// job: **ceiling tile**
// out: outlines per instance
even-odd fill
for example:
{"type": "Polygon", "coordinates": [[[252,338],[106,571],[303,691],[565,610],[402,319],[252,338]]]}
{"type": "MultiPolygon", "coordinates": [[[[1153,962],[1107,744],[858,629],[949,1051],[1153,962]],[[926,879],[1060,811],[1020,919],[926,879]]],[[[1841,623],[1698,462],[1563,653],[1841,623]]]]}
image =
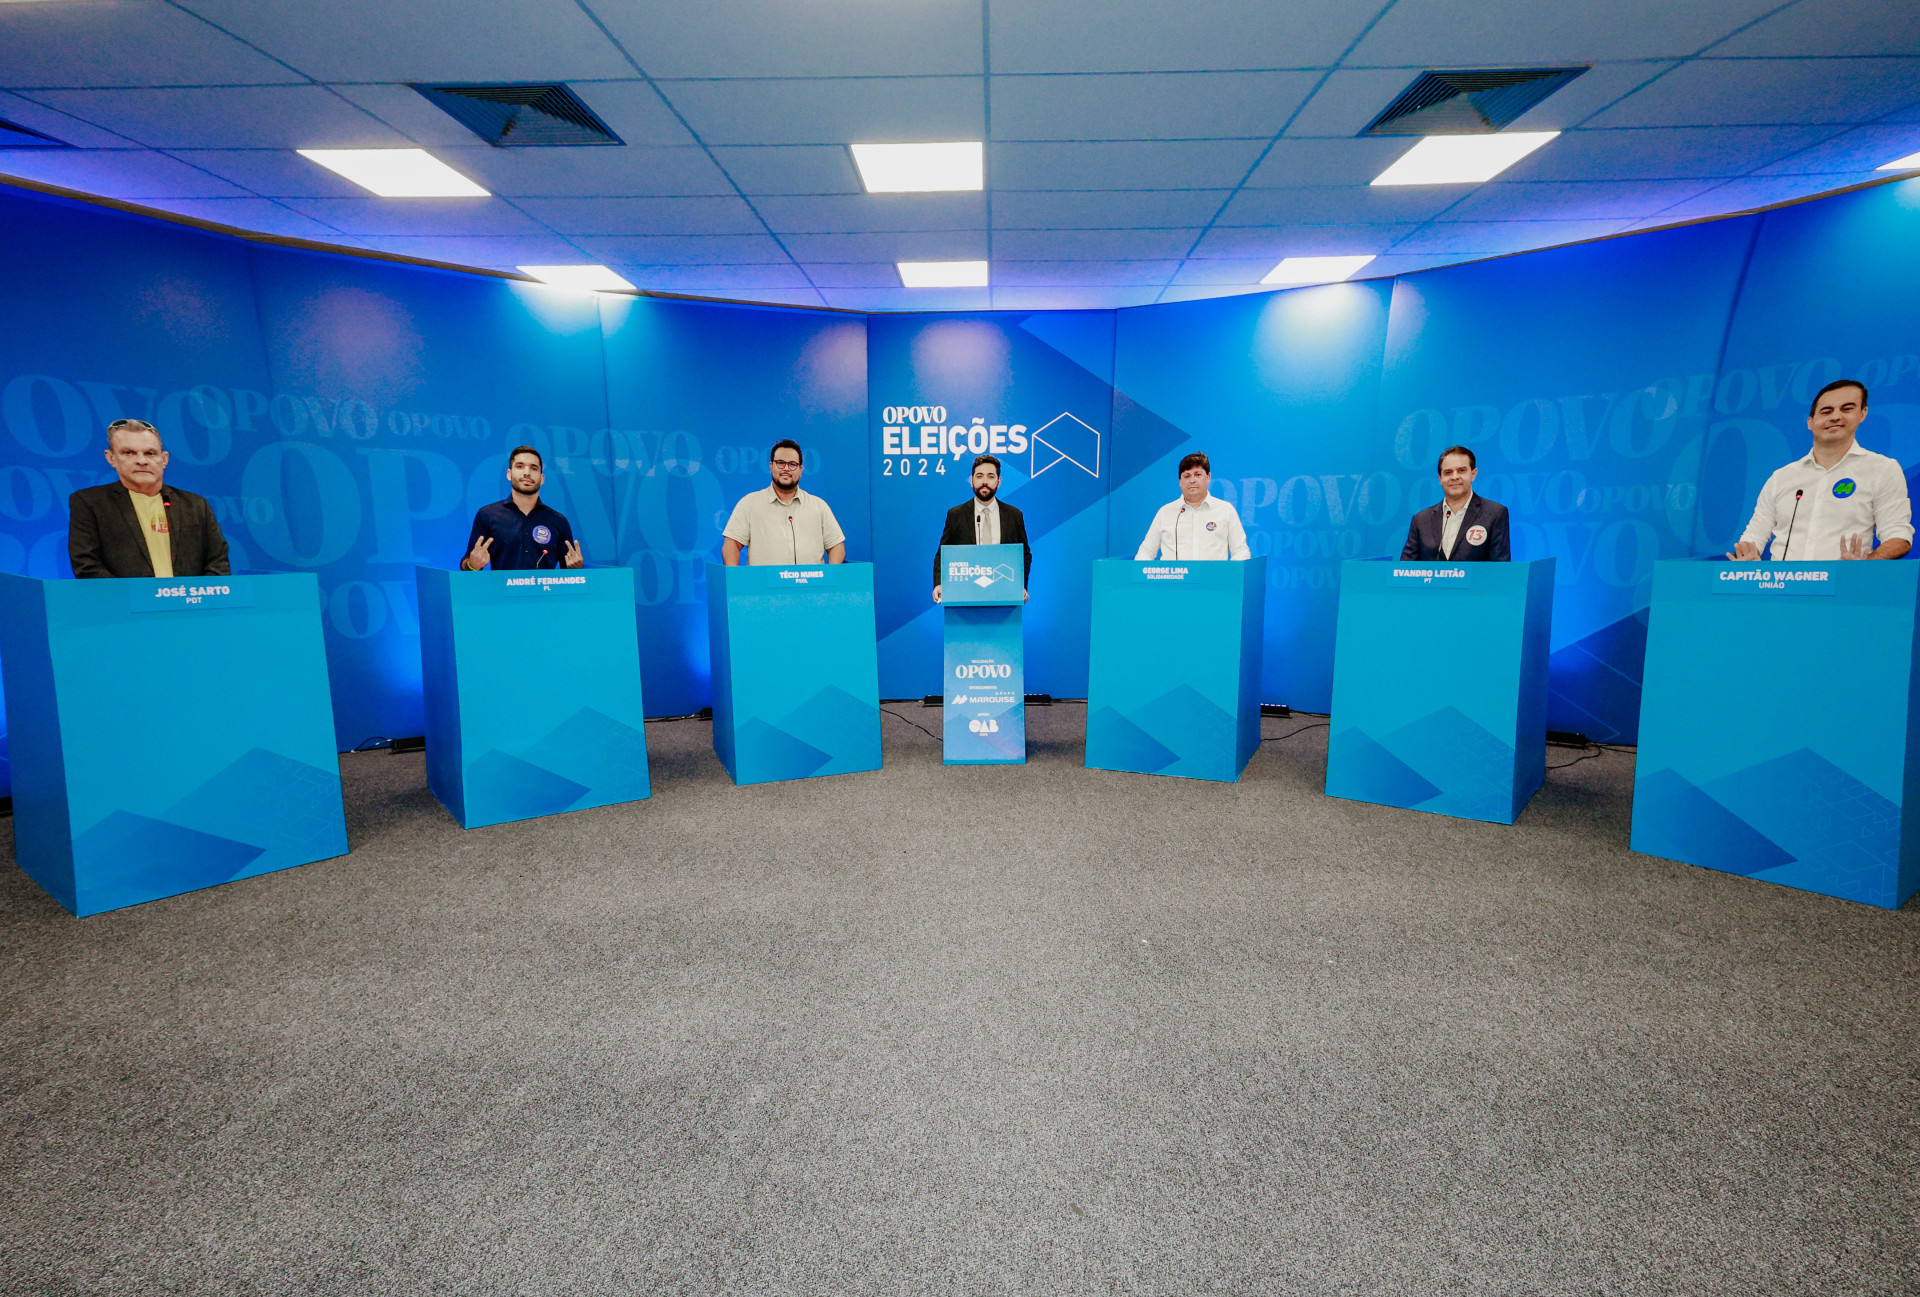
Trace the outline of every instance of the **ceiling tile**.
{"type": "Polygon", "coordinates": [[[1278,258],[1272,255],[1253,258],[1227,258],[1190,260],[1182,264],[1172,280],[1174,286],[1258,285],[1261,279],[1276,266],[1278,258]]]}
{"type": "Polygon", "coordinates": [[[1582,125],[1595,114],[1675,67],[1673,61],[1623,61],[1592,66],[1580,76],[1551,94],[1509,125],[1509,129],[1520,131],[1565,130],[1582,125]]]}
{"type": "Polygon", "coordinates": [[[1802,150],[1842,128],[1830,126],[1791,126],[1705,128],[1700,127],[1570,131],[1515,164],[1499,179],[1538,181],[1606,179],[1641,180],[1729,177],[1739,175],[1802,150]]]}
{"type": "Polygon", "coordinates": [[[756,305],[793,306],[819,309],[827,306],[823,296],[816,289],[794,290],[737,289],[725,296],[727,300],[756,305]]]}
{"type": "Polygon", "coordinates": [[[1163,286],[1181,265],[1178,259],[1143,260],[1047,261],[1025,261],[996,258],[991,269],[994,286],[1056,287],[1061,286],[1163,286]]]}
{"type": "Polygon", "coordinates": [[[1860,171],[1872,171],[1885,164],[1920,152],[1920,125],[1858,127],[1794,153],[1756,171],[1755,175],[1827,175],[1860,171]]]}
{"type": "Polygon", "coordinates": [[[990,288],[948,289],[895,289],[890,291],[881,289],[827,289],[822,294],[828,305],[855,310],[890,311],[983,311],[991,309],[990,288]]]}
{"type": "Polygon", "coordinates": [[[143,204],[179,215],[258,233],[319,242],[337,246],[357,246],[359,242],[324,224],[267,199],[247,198],[170,199],[145,200],[143,204]]]}
{"type": "Polygon", "coordinates": [[[803,267],[810,281],[821,289],[836,288],[896,288],[900,286],[899,274],[894,262],[842,263],[818,263],[808,262],[803,267]]]}
{"type": "Polygon", "coordinates": [[[155,0],[120,0],[111,4],[0,4],[0,84],[16,87],[88,87],[300,83],[306,78],[183,10],[155,0]]]}
{"type": "Polygon", "coordinates": [[[250,197],[245,189],[176,159],[143,150],[7,150],[0,150],[0,172],[99,196],[122,199],[229,197],[250,197]]]}
{"type": "Polygon", "coordinates": [[[574,83],[569,87],[629,146],[691,146],[699,143],[656,88],[643,80],[574,83]]]}
{"type": "Polygon", "coordinates": [[[754,199],[753,207],[773,231],[779,234],[929,230],[972,230],[986,228],[986,196],[982,193],[932,193],[928,194],[876,194],[812,196],[765,196],[754,199]]]}
{"type": "Polygon", "coordinates": [[[1206,190],[1084,191],[1035,192],[1031,191],[1000,191],[991,195],[995,229],[1154,228],[1203,226],[1213,219],[1232,191],[1223,189],[1206,190]]]}
{"type": "Polygon", "coordinates": [[[648,236],[582,237],[571,240],[591,257],[616,268],[623,265],[686,264],[746,264],[787,262],[791,258],[771,236],[759,235],[687,236],[648,236]]]}
{"type": "Polygon", "coordinates": [[[815,287],[798,267],[788,264],[622,266],[621,273],[639,289],[706,295],[728,295],[731,291],[745,289],[798,289],[812,291],[815,287]]]}
{"type": "Polygon", "coordinates": [[[998,141],[1088,140],[1171,140],[1267,137],[1276,135],[1319,78],[1315,72],[1280,71],[1162,74],[1031,76],[993,76],[991,136],[998,141]]]}
{"type": "Polygon", "coordinates": [[[996,285],[992,289],[992,309],[1006,311],[1030,311],[1108,309],[1149,304],[1157,298],[1161,290],[1159,285],[1088,288],[1069,286],[1037,287],[996,285]]]}
{"type": "Polygon", "coordinates": [[[479,139],[473,132],[407,85],[383,84],[350,84],[332,83],[329,90],[364,110],[417,145],[429,148],[450,146],[463,147],[475,144],[479,139]]]}
{"type": "Polygon", "coordinates": [[[1268,0],[1188,0],[1181,4],[1116,4],[1108,0],[995,0],[992,9],[991,46],[994,71],[1006,73],[1183,71],[1320,67],[1333,65],[1373,15],[1371,10],[1339,0],[1299,0],[1281,5],[1268,0]]]}
{"type": "Polygon", "coordinates": [[[988,175],[994,190],[1126,190],[1232,188],[1239,184],[1265,145],[1256,139],[1169,142],[995,143],[987,145],[988,175]]]}
{"type": "Polygon", "coordinates": [[[860,194],[864,190],[847,148],[842,145],[791,145],[787,146],[740,146],[715,148],[712,154],[742,192],[750,196],[785,194],[860,194]]]}
{"type": "Polygon", "coordinates": [[[996,259],[1066,261],[1077,260],[1130,260],[1175,259],[1184,257],[1202,231],[1196,228],[1180,229],[1010,230],[996,232],[993,239],[993,254],[996,259]]]}
{"type": "Polygon", "coordinates": [[[334,172],[287,149],[246,149],[212,150],[183,149],[171,151],[179,161],[214,174],[251,193],[270,198],[293,197],[324,198],[366,198],[369,192],[334,172]]]}
{"type": "Polygon", "coordinates": [[[600,0],[593,9],[649,75],[659,78],[909,76],[982,72],[982,7],[978,0],[844,0],[828,6],[805,0],[725,0],[703,5],[610,3],[600,0]]]}
{"type": "Polygon", "coordinates": [[[1358,225],[1350,224],[1296,225],[1283,228],[1216,227],[1206,233],[1192,254],[1196,258],[1267,258],[1269,268],[1282,257],[1297,255],[1356,255],[1381,253],[1421,227],[1411,223],[1358,225]]]}
{"type": "Polygon", "coordinates": [[[1209,300],[1223,297],[1247,295],[1254,293],[1270,293],[1275,290],[1264,287],[1243,287],[1175,286],[1163,290],[1154,300],[1159,303],[1171,303],[1201,300],[1209,300]]]}
{"type": "Polygon", "coordinates": [[[1413,146],[1414,141],[1401,137],[1372,137],[1356,139],[1296,139],[1288,137],[1276,141],[1246,182],[1249,187],[1270,188],[1366,185],[1413,146]]]}
{"type": "Polygon", "coordinates": [[[1668,180],[1662,181],[1519,182],[1496,181],[1481,185],[1438,218],[1443,221],[1528,220],[1602,220],[1615,217],[1642,219],[1695,196],[1718,182],[1707,180],[1668,180]]]}
{"type": "Polygon", "coordinates": [[[45,105],[0,90],[0,118],[45,134],[77,148],[127,148],[138,147],[135,141],[45,105]]]}
{"type": "Polygon", "coordinates": [[[180,0],[183,5],[320,81],[534,81],[634,75],[632,66],[579,6],[531,0],[410,0],[327,0],[323,3],[261,3],[257,0],[180,0]]]}
{"type": "Polygon", "coordinates": [[[1436,222],[1420,228],[1394,247],[1393,251],[1401,253],[1461,253],[1493,255],[1554,246],[1601,237],[1622,230],[1630,223],[1623,219],[1602,220],[1469,222],[1436,222]]]}
{"type": "Polygon", "coordinates": [[[1920,59],[1854,58],[1841,64],[1825,59],[1744,60],[1697,60],[1688,62],[1590,120],[1589,125],[1597,127],[1641,126],[1811,124],[1830,122],[1866,122],[1911,102],[1920,83],[1920,59]]]}
{"type": "Polygon", "coordinates": [[[1598,62],[1615,60],[1685,57],[1779,5],[1780,0],[1718,0],[1714,3],[1673,4],[1666,0],[1615,0],[1602,4],[1542,4],[1535,0],[1403,0],[1391,5],[1345,60],[1348,66],[1400,66],[1414,69],[1598,62]]]}
{"type": "Polygon", "coordinates": [[[568,235],[594,236],[755,234],[764,228],[747,204],[737,196],[713,197],[529,198],[516,200],[516,206],[557,232],[568,235]]]}
{"type": "Polygon", "coordinates": [[[702,149],[695,147],[611,147],[605,146],[506,148],[478,145],[437,150],[438,157],[495,193],[508,197],[533,196],[605,197],[734,195],[733,185],[702,149]]]}
{"type": "Polygon", "coordinates": [[[977,140],[984,138],[984,92],[981,78],[892,78],[866,79],[689,81],[662,82],[660,88],[703,142],[712,145],[824,144],[977,140]]]}
{"type": "Polygon", "coordinates": [[[586,264],[590,260],[566,241],[553,235],[477,236],[418,236],[380,235],[364,237],[367,243],[378,250],[392,254],[479,268],[511,271],[522,265],[586,264]]]}
{"type": "Polygon", "coordinates": [[[1887,4],[1879,0],[1798,0],[1725,40],[1708,51],[1715,57],[1785,56],[1849,56],[1864,53],[1920,55],[1920,8],[1909,4],[1887,4]]]}
{"type": "Polygon", "coordinates": [[[1854,183],[1863,183],[1886,177],[1868,173],[1854,176],[1820,177],[1792,176],[1752,177],[1728,181],[1635,224],[1633,228],[1653,228],[1683,221],[1738,213],[1808,198],[1854,183]]]}
{"type": "Polygon", "coordinates": [[[37,91],[29,97],[150,146],[164,148],[243,148],[247,147],[320,148],[402,146],[411,142],[320,86],[255,87],[37,91]]]}
{"type": "Polygon", "coordinates": [[[489,198],[387,199],[289,199],[284,205],[350,234],[369,237],[388,235],[528,235],[548,233],[534,221],[501,199],[489,198]]]}
{"type": "Polygon", "coordinates": [[[1471,191],[1467,186],[1376,187],[1361,185],[1341,187],[1326,186],[1297,189],[1246,189],[1235,195],[1215,224],[1221,226],[1265,226],[1299,224],[1419,223],[1450,209],[1471,191]]]}
{"type": "Polygon", "coordinates": [[[903,260],[976,260],[988,257],[987,236],[984,230],[949,231],[800,234],[782,236],[781,241],[796,260],[804,263],[825,262],[895,262],[903,260]]]}

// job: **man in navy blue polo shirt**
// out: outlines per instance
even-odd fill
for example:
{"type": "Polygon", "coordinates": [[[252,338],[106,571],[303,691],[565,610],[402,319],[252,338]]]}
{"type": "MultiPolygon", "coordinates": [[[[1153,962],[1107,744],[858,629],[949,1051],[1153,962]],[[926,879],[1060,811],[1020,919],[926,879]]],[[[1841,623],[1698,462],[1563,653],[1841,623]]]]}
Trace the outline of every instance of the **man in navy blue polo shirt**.
{"type": "Polygon", "coordinates": [[[479,571],[491,565],[496,571],[583,566],[583,557],[565,516],[540,502],[539,491],[544,479],[543,461],[537,449],[522,444],[510,452],[507,476],[513,491],[508,499],[482,507],[476,514],[469,540],[469,550],[460,565],[463,570],[479,571]]]}

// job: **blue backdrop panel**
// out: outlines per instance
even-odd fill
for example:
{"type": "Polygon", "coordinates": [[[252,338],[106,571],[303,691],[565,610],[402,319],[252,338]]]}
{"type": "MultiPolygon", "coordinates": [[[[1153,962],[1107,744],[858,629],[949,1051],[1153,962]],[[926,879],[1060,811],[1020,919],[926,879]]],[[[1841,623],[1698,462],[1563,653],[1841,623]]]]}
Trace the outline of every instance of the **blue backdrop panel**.
{"type": "Polygon", "coordinates": [[[739,497],[770,485],[770,446],[787,437],[804,447],[802,488],[827,501],[848,536],[848,558],[863,562],[871,556],[866,445],[866,326],[864,318],[840,314],[602,296],[617,513],[617,561],[634,568],[643,673],[656,715],[686,714],[708,705],[710,665],[705,623],[707,565],[718,561],[722,527],[739,497]]]}
{"type": "Polygon", "coordinates": [[[872,568],[867,563],[790,567],[708,567],[709,637],[713,652],[713,726],[715,751],[737,785],[878,769],[881,765],[872,568]]]}
{"type": "Polygon", "coordinates": [[[1262,698],[1325,711],[1331,688],[1339,561],[1398,551],[1411,505],[1409,480],[1373,435],[1391,285],[1381,281],[1119,311],[1114,476],[1108,554],[1131,558],[1159,507],[1178,496],[1177,462],[1193,450],[1209,454],[1213,467],[1212,493],[1236,506],[1255,555],[1269,558],[1262,698]]]}
{"type": "Polygon", "coordinates": [[[1700,455],[1701,514],[1696,553],[1719,555],[1731,549],[1752,511],[1759,487],[1775,468],[1808,452],[1811,442],[1805,421],[1812,396],[1824,383],[1844,376],[1868,384],[1871,408],[1858,433],[1860,445],[1898,459],[1906,468],[1911,494],[1920,483],[1920,340],[1914,335],[1914,303],[1920,299],[1920,181],[1908,180],[1765,214],[1733,317],[1714,395],[1715,422],[1700,455]],[[1843,302],[1835,286],[1845,284],[1843,302]]]}
{"type": "Polygon", "coordinates": [[[1511,563],[1347,562],[1343,567],[1326,791],[1329,795],[1511,825],[1544,779],[1548,660],[1556,559],[1511,563]]]}
{"type": "MultiPolygon", "coordinates": [[[[251,451],[277,436],[256,417],[269,384],[255,311],[248,245],[238,240],[55,198],[0,189],[0,276],[6,307],[0,312],[0,571],[51,579],[72,575],[67,556],[68,497],[74,490],[114,479],[103,455],[106,424],[119,417],[147,418],[162,428],[171,459],[168,481],[208,497],[231,542],[236,569],[255,565],[245,529],[240,466],[251,451]]],[[[0,718],[0,796],[8,790],[4,716],[0,718]]]]}
{"type": "Polygon", "coordinates": [[[464,829],[646,798],[650,795],[631,571],[621,566],[555,572],[461,572],[422,567],[415,570],[419,592],[429,786],[464,829]]]}
{"type": "Polygon", "coordinates": [[[255,276],[274,386],[260,423],[267,440],[245,461],[240,483],[250,502],[246,534],[262,566],[315,571],[321,576],[340,745],[424,732],[414,567],[458,562],[477,506],[507,497],[506,454],[517,443],[537,446],[546,464],[542,500],[568,515],[589,562],[612,561],[611,489],[600,469],[608,455],[598,313],[592,296],[542,286],[275,248],[256,251],[255,276]]]}
{"type": "Polygon", "coordinates": [[[1023,588],[1023,551],[1019,545],[947,545],[941,547],[944,659],[943,751],[945,764],[1025,763],[1023,588]]]}
{"type": "Polygon", "coordinates": [[[1662,562],[1655,568],[1630,845],[1637,851],[1884,907],[1897,908],[1920,887],[1920,817],[1904,814],[1920,776],[1915,687],[1915,622],[1920,566],[1905,563],[1753,564],[1662,562]],[[1808,698],[1809,664],[1833,662],[1844,657],[1844,697],[1808,698]]]}
{"type": "Polygon", "coordinates": [[[1070,697],[1085,696],[1090,563],[1105,553],[1107,483],[1111,441],[1113,318],[1111,311],[1040,314],[875,316],[870,321],[870,429],[876,593],[883,697],[917,697],[935,690],[941,666],[941,619],[931,599],[932,572],[947,510],[970,499],[970,467],[976,453],[994,453],[1002,462],[1001,499],[1022,510],[1035,558],[1025,618],[1031,641],[1027,670],[1030,689],[1070,697]]]}
{"type": "Polygon", "coordinates": [[[19,759],[13,795],[16,861],[70,912],[84,916],[339,855],[347,849],[315,579],[307,574],[184,581],[145,579],[46,582],[0,575],[0,660],[19,759]]]}
{"type": "Polygon", "coordinates": [[[1094,569],[1086,751],[1087,767],[1236,782],[1259,745],[1259,681],[1267,560],[1258,557],[1247,562],[1142,563],[1119,558],[1098,561],[1094,569]]]}

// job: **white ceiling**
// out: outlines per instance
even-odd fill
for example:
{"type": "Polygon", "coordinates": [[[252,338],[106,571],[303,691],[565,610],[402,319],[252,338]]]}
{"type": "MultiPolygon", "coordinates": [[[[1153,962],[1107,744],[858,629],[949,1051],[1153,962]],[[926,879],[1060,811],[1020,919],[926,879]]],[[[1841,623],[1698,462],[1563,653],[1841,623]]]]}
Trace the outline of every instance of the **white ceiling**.
{"type": "Polygon", "coordinates": [[[1363,275],[1390,274],[1766,205],[1874,179],[1876,166],[1920,149],[1920,5],[1871,0],[1366,0],[705,0],[0,0],[0,117],[70,142],[72,150],[0,150],[0,172],[258,231],[482,267],[601,261],[643,288],[858,310],[1108,307],[1248,292],[1283,255],[1378,253],[1363,275]],[[1367,184],[1412,141],[1354,137],[1421,69],[1579,63],[1593,68],[1514,125],[1567,132],[1495,180],[1478,186],[1375,190],[1367,184]],[[407,81],[566,81],[627,143],[626,148],[492,149],[407,87],[407,81]],[[844,145],[851,141],[987,140],[986,193],[864,195],[844,145]],[[424,146],[492,191],[489,199],[380,200],[292,153],[295,147],[424,146]],[[992,289],[903,290],[894,260],[990,259],[992,289]]]}

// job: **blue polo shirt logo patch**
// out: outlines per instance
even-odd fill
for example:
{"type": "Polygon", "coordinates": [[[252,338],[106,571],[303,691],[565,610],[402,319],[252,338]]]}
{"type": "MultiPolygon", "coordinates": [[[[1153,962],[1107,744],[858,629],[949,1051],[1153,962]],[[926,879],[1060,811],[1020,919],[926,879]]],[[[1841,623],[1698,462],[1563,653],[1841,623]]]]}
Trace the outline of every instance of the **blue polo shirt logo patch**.
{"type": "Polygon", "coordinates": [[[548,526],[541,524],[534,527],[531,534],[535,542],[545,546],[551,542],[553,533],[548,526]]]}
{"type": "Polygon", "coordinates": [[[1835,482],[1832,488],[1833,495],[1837,498],[1845,499],[1854,494],[1857,488],[1856,482],[1849,477],[1835,482]]]}

